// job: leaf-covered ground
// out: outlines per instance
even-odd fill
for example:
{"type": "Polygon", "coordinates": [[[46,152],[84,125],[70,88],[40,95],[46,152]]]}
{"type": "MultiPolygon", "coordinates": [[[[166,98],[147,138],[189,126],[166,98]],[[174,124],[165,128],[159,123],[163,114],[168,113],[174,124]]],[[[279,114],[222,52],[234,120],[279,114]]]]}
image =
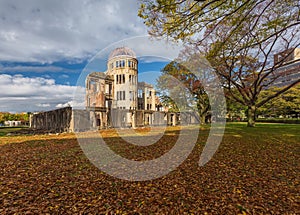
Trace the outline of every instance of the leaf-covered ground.
{"type": "MultiPolygon", "coordinates": [[[[208,132],[208,128],[202,129],[197,144],[188,159],[174,171],[163,177],[155,180],[140,182],[130,182],[114,178],[102,172],[92,165],[81,150],[74,134],[24,136],[0,137],[0,214],[35,214],[39,213],[50,214],[146,214],[300,214],[300,175],[300,125],[259,124],[256,128],[248,128],[243,124],[228,124],[222,143],[211,161],[202,167],[198,166],[199,157],[204,145],[208,132]]],[[[165,136],[155,146],[141,147],[127,144],[119,138],[113,130],[101,131],[110,147],[126,158],[139,160],[152,159],[161,155],[171,149],[179,131],[177,127],[168,128],[165,136]]],[[[141,131],[147,133],[146,129],[141,131]]]]}

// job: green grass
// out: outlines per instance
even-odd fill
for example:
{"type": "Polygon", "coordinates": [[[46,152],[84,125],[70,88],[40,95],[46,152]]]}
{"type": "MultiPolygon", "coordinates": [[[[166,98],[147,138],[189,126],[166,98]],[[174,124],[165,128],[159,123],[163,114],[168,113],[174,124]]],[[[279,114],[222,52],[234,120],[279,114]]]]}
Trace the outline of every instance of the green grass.
{"type": "Polygon", "coordinates": [[[300,124],[300,119],[294,118],[275,118],[269,119],[271,118],[267,118],[263,119],[258,119],[255,121],[262,123],[278,123],[293,124],[300,124]]]}
{"type": "Polygon", "coordinates": [[[269,136],[274,136],[272,135],[279,136],[286,135],[290,134],[291,135],[300,137],[300,125],[298,124],[293,124],[273,123],[256,123],[255,127],[247,127],[246,124],[248,123],[240,122],[234,122],[232,123],[227,123],[226,126],[226,132],[241,132],[245,134],[252,135],[265,135],[266,139],[269,136]]]}
{"type": "Polygon", "coordinates": [[[226,131],[235,131],[233,130],[245,132],[251,134],[266,134],[272,135],[283,134],[287,134],[300,135],[300,125],[295,124],[267,123],[256,123],[255,127],[247,127],[246,124],[248,123],[240,122],[234,122],[230,123],[226,123],[226,131]]]}
{"type": "Polygon", "coordinates": [[[9,133],[23,129],[25,127],[0,127],[0,136],[5,136],[9,133]]]}

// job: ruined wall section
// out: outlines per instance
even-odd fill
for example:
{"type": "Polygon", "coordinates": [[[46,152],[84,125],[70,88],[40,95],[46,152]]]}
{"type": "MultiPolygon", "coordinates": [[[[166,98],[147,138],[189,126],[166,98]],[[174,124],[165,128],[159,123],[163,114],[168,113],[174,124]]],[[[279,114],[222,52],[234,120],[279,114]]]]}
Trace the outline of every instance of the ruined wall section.
{"type": "Polygon", "coordinates": [[[44,130],[51,133],[55,133],[68,132],[70,131],[70,124],[72,117],[72,108],[70,107],[66,107],[64,108],[58,109],[50,111],[33,114],[31,120],[31,127],[35,129],[39,129],[44,130]]]}
{"type": "Polygon", "coordinates": [[[34,114],[31,117],[31,128],[50,133],[75,132],[80,132],[110,128],[132,128],[148,126],[168,126],[200,124],[199,116],[195,113],[184,112],[180,113],[162,112],[147,110],[135,110],[113,109],[109,111],[74,110],[70,107],[34,114]]]}
{"type": "Polygon", "coordinates": [[[72,118],[70,124],[70,132],[81,132],[86,131],[93,130],[93,121],[92,123],[90,112],[86,110],[73,110],[72,113],[72,118]]]}
{"type": "Polygon", "coordinates": [[[105,95],[106,91],[105,88],[106,80],[106,76],[104,73],[100,72],[94,72],[90,73],[86,80],[86,107],[105,107],[105,95]]]}

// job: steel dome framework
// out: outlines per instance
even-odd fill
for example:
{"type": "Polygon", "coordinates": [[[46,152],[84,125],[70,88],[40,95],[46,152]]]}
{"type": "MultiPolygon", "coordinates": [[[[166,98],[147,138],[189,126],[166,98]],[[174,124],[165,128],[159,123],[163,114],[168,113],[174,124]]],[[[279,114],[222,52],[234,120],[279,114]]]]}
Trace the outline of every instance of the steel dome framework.
{"type": "Polygon", "coordinates": [[[134,51],[127,47],[119,47],[121,48],[117,48],[112,51],[109,56],[109,60],[116,57],[121,56],[129,56],[135,58],[136,58],[136,55],[134,51]]]}

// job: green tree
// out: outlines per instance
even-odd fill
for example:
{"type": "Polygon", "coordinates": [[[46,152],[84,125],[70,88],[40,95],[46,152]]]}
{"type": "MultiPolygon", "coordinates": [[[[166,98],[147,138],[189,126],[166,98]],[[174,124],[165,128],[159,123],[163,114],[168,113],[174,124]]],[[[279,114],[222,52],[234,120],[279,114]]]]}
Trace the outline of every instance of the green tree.
{"type": "Polygon", "coordinates": [[[182,0],[140,0],[140,8],[138,14],[149,28],[149,33],[154,36],[172,38],[176,40],[182,40],[200,43],[208,36],[219,30],[219,26],[230,21],[232,25],[226,29],[228,38],[235,34],[238,29],[246,23],[251,21],[252,27],[249,31],[255,31],[258,29],[268,33],[259,39],[259,43],[287,29],[299,24],[299,1],[295,0],[278,1],[270,0],[182,0]]]}
{"type": "Polygon", "coordinates": [[[227,109],[227,119],[230,121],[240,121],[246,118],[246,110],[245,106],[240,104],[241,103],[235,102],[237,101],[227,99],[226,101],[227,109]]]}
{"type": "Polygon", "coordinates": [[[161,70],[162,74],[157,81],[157,89],[159,90],[161,99],[163,104],[168,107],[170,111],[188,111],[194,108],[197,108],[200,118],[201,123],[204,124],[205,123],[205,119],[208,114],[210,107],[208,96],[205,91],[204,87],[201,82],[197,73],[192,72],[186,66],[176,61],[173,61],[168,64],[161,70]]]}
{"type": "MultiPolygon", "coordinates": [[[[277,97],[276,99],[272,100],[264,105],[258,110],[260,115],[262,115],[266,117],[277,117],[281,116],[286,117],[300,117],[300,85],[297,85],[286,92],[277,97]]],[[[261,97],[264,97],[277,92],[282,89],[278,87],[274,87],[269,89],[262,92],[261,97]]]]}
{"type": "Polygon", "coordinates": [[[12,114],[8,113],[4,113],[4,117],[5,121],[10,121],[14,120],[14,116],[12,114]]]}
{"type": "MultiPolygon", "coordinates": [[[[290,35],[284,33],[279,35],[271,40],[261,43],[257,46],[250,46],[248,41],[252,42],[256,37],[261,37],[259,36],[265,32],[253,32],[250,34],[244,34],[251,25],[245,24],[246,31],[243,27],[234,36],[227,40],[226,44],[222,44],[214,41],[207,52],[207,57],[215,71],[221,78],[226,94],[225,94],[227,98],[235,101],[247,107],[248,126],[251,127],[255,126],[256,114],[256,110],[272,99],[278,96],[300,82],[300,78],[277,91],[262,97],[260,95],[262,91],[272,86],[274,82],[280,78],[282,74],[278,68],[284,64],[284,60],[275,65],[268,64],[273,56],[273,47],[278,43],[282,44],[285,48],[283,49],[289,49],[291,44],[293,44],[292,39],[290,39],[290,35]],[[240,38],[244,38],[241,42],[240,38]]],[[[226,33],[222,32],[214,36],[216,38],[223,39],[226,33]]],[[[299,43],[299,37],[295,42],[299,43]]]]}
{"type": "Polygon", "coordinates": [[[5,120],[4,113],[0,112],[0,124],[4,124],[5,120]]]}
{"type": "Polygon", "coordinates": [[[260,93],[271,86],[282,74],[275,71],[285,63],[285,56],[275,65],[271,66],[274,53],[296,47],[300,45],[299,30],[299,1],[290,0],[284,1],[260,0],[240,0],[222,1],[208,0],[198,1],[184,0],[180,1],[174,0],[159,0],[155,1],[145,0],[141,3],[139,14],[145,21],[145,23],[149,28],[149,33],[154,36],[171,38],[175,40],[184,40],[197,47],[200,52],[204,52],[213,67],[220,78],[226,91],[226,97],[248,107],[248,126],[253,127],[255,124],[256,110],[263,105],[300,82],[300,79],[283,88],[279,91],[265,98],[259,97],[260,93]]]}

